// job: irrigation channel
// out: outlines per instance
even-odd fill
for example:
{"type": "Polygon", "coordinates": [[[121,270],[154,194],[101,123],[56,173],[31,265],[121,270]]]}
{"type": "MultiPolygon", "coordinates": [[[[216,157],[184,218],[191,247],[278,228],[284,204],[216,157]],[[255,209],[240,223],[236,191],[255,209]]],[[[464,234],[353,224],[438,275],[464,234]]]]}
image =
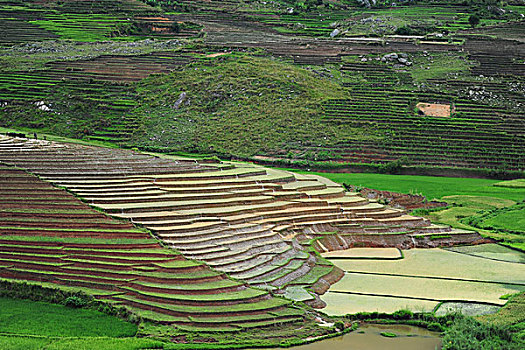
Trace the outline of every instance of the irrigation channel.
{"type": "Polygon", "coordinates": [[[407,350],[432,350],[441,348],[441,340],[439,333],[429,331],[425,329],[413,326],[403,325],[384,325],[368,324],[362,326],[357,330],[346,335],[310,344],[292,348],[294,350],[379,350],[387,349],[394,350],[398,349],[407,350]],[[394,333],[397,337],[385,337],[380,333],[394,333]]]}

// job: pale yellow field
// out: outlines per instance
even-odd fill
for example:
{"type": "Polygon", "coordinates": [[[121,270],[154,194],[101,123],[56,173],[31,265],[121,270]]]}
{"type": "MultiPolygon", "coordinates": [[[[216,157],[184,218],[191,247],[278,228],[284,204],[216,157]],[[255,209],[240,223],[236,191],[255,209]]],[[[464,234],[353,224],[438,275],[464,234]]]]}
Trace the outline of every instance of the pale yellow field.
{"type": "Polygon", "coordinates": [[[329,315],[340,315],[351,314],[361,312],[373,312],[375,311],[391,313],[401,309],[407,309],[419,312],[431,312],[438,304],[438,302],[421,300],[405,299],[401,298],[383,297],[356,295],[343,294],[328,292],[320,298],[327,303],[327,307],[321,310],[329,315]]]}
{"type": "Polygon", "coordinates": [[[512,294],[525,289],[525,286],[513,286],[494,283],[472,282],[422,278],[376,275],[358,274],[349,273],[345,275],[343,279],[330,288],[330,292],[349,292],[369,294],[384,296],[390,296],[425,299],[432,299],[436,301],[444,301],[448,300],[461,301],[483,302],[504,305],[506,301],[499,298],[503,295],[512,294]]]}
{"type": "Polygon", "coordinates": [[[459,301],[480,302],[503,305],[507,302],[499,298],[502,296],[525,290],[525,264],[492,260],[481,257],[468,255],[436,248],[437,249],[415,249],[403,251],[404,259],[394,260],[376,260],[368,258],[375,249],[363,250],[361,254],[365,258],[336,259],[324,256],[347,272],[344,278],[333,286],[322,298],[328,305],[323,311],[332,315],[371,311],[390,312],[405,308],[415,311],[431,311],[439,301],[459,301]],[[358,294],[344,294],[336,292],[350,292],[358,294]]]}
{"type": "Polygon", "coordinates": [[[415,249],[403,251],[405,258],[401,260],[338,260],[334,259],[333,263],[337,266],[346,271],[357,272],[368,272],[409,276],[423,276],[453,278],[487,281],[492,281],[504,283],[520,283],[525,285],[525,264],[498,261],[457,253],[436,248],[437,249],[415,249]]]}
{"type": "Polygon", "coordinates": [[[334,251],[323,253],[321,254],[323,257],[328,259],[333,258],[338,258],[343,259],[347,258],[351,259],[360,258],[364,258],[391,259],[397,259],[401,257],[401,252],[396,248],[350,248],[350,249],[334,251]]]}

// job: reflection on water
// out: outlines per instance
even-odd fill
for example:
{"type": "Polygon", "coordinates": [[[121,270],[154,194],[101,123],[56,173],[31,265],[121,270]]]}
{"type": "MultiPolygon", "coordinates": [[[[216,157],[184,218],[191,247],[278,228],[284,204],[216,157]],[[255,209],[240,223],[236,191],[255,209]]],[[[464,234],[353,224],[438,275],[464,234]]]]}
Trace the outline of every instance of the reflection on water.
{"type": "Polygon", "coordinates": [[[425,329],[417,327],[404,325],[363,325],[357,330],[341,337],[333,338],[310,344],[291,348],[294,350],[394,350],[430,350],[441,349],[441,340],[438,333],[429,331],[425,329]],[[390,332],[399,335],[394,338],[390,338],[381,336],[381,332],[390,332]]]}

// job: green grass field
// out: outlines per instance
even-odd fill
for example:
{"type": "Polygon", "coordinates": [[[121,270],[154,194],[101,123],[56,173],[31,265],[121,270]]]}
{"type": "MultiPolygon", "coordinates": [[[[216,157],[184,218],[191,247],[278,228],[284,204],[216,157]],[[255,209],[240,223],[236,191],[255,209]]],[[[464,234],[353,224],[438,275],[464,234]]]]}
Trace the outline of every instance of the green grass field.
{"type": "Polygon", "coordinates": [[[520,235],[521,234],[525,234],[525,203],[522,203],[504,208],[501,208],[475,217],[473,225],[488,230],[495,230],[506,231],[520,235]]]}
{"type": "Polygon", "coordinates": [[[518,201],[525,199],[525,189],[515,188],[503,188],[492,185],[502,181],[496,180],[468,178],[438,177],[428,176],[396,175],[365,173],[318,173],[314,172],[296,171],[300,173],[320,175],[338,183],[343,183],[375,189],[406,193],[422,194],[429,199],[440,199],[445,196],[452,195],[487,196],[518,201]]]}
{"type": "Polygon", "coordinates": [[[84,350],[128,350],[151,349],[165,349],[167,344],[162,342],[148,339],[132,338],[91,337],[70,338],[50,337],[26,336],[8,336],[0,335],[0,347],[4,350],[38,350],[42,349],[51,350],[67,350],[71,349],[84,350]]]}
{"type": "Polygon", "coordinates": [[[74,309],[61,305],[57,305],[43,302],[39,302],[6,298],[0,298],[0,333],[5,334],[52,337],[85,337],[89,336],[96,337],[133,337],[137,331],[137,326],[133,324],[97,311],[84,309],[74,309]]]}

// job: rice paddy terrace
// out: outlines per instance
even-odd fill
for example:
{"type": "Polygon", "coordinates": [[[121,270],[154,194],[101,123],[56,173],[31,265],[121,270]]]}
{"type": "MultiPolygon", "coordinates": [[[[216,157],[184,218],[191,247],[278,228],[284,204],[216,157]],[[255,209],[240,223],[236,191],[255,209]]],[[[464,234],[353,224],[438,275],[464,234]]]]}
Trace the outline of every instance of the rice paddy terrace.
{"type": "Polygon", "coordinates": [[[478,314],[491,313],[508,302],[502,296],[525,291],[523,259],[525,255],[521,252],[493,244],[484,244],[475,246],[466,246],[441,249],[416,249],[401,251],[392,248],[382,249],[356,248],[322,254],[345,271],[345,277],[330,288],[329,292],[322,297],[328,305],[325,311],[331,314],[341,314],[368,311],[393,312],[399,309],[405,308],[430,312],[434,310],[438,314],[445,314],[454,310],[462,310],[466,313],[478,314]]]}
{"type": "MultiPolygon", "coordinates": [[[[368,8],[356,1],[238,1],[88,0],[42,1],[0,0],[0,128],[34,135],[34,139],[0,135],[0,279],[71,291],[82,291],[102,301],[127,308],[153,327],[163,327],[176,346],[200,342],[224,347],[230,344],[292,345],[340,331],[328,316],[368,311],[393,312],[403,308],[443,315],[452,310],[493,312],[506,303],[502,296],[524,291],[523,254],[491,243],[505,234],[491,236],[438,224],[384,204],[389,201],[313,174],[302,174],[224,159],[239,159],[281,166],[457,176],[523,177],[525,166],[523,38],[525,9],[522,1],[501,2],[494,9],[474,2],[422,1],[394,5],[380,0],[368,8]],[[43,134],[64,136],[89,141],[82,144],[47,141],[43,134]],[[469,23],[473,13],[478,14],[480,24],[469,23]],[[263,344],[262,327],[272,339],[263,344]]],[[[519,239],[522,202],[473,217],[471,224],[454,227],[504,230],[519,239]]],[[[423,197],[411,196],[417,207],[430,205],[423,197]]]]}
{"type": "Polygon", "coordinates": [[[173,250],[163,247],[143,229],[138,229],[127,221],[115,220],[89,207],[70,194],[18,168],[3,165],[1,169],[1,194],[0,278],[11,280],[23,280],[42,285],[83,291],[100,299],[124,306],[144,318],[170,324],[176,324],[179,328],[231,330],[300,321],[304,319],[303,311],[289,307],[289,301],[273,297],[265,291],[253,289],[242,283],[230,279],[223,273],[214,271],[201,262],[187,259],[173,250]]]}
{"type": "Polygon", "coordinates": [[[144,35],[160,38],[165,37],[186,37],[195,35],[198,31],[193,28],[184,28],[174,25],[174,21],[165,17],[156,9],[137,0],[114,0],[93,1],[75,0],[63,2],[59,1],[42,1],[32,0],[28,1],[10,0],[1,1],[0,16],[0,25],[2,29],[2,38],[0,44],[5,45],[22,42],[31,42],[61,38],[82,41],[92,41],[126,37],[131,34],[137,37],[144,35]]]}
{"type": "MultiPolygon", "coordinates": [[[[475,233],[432,224],[425,219],[411,216],[398,209],[393,209],[344,190],[341,186],[320,177],[294,174],[246,164],[224,163],[198,163],[191,160],[160,158],[128,151],[5,137],[1,141],[0,160],[5,165],[22,169],[39,176],[38,185],[50,190],[31,195],[29,185],[28,200],[36,195],[34,205],[60,191],[52,188],[47,182],[67,189],[91,205],[113,216],[147,228],[167,247],[173,248],[186,258],[199,261],[198,266],[205,264],[222,273],[267,291],[255,290],[237,285],[228,279],[224,288],[238,294],[239,288],[255,295],[247,297],[267,304],[268,290],[323,307],[317,296],[342,277],[342,272],[317,254],[310,246],[311,240],[319,252],[361,245],[410,248],[446,245],[479,241],[480,237],[475,233]]],[[[64,232],[42,229],[39,219],[27,219],[34,213],[16,214],[24,217],[22,227],[17,227],[17,220],[9,208],[2,233],[6,235],[40,235],[48,232],[52,235],[75,236],[75,226],[88,228],[89,223],[63,223],[58,219],[56,226],[64,225],[64,232]]],[[[170,293],[158,286],[128,287],[133,295],[152,297],[170,293]]],[[[14,182],[5,184],[5,193],[11,195],[31,179],[37,179],[24,173],[19,181],[16,176],[5,178],[14,182]]],[[[75,204],[57,205],[57,209],[68,210],[87,207],[68,195],[75,204]]],[[[110,230],[102,237],[128,238],[127,231],[110,230]]],[[[167,273],[173,264],[176,270],[178,262],[167,261],[153,267],[167,273]]],[[[4,173],[22,174],[20,170],[5,168],[4,173]]],[[[4,196],[7,208],[17,199],[4,196]]],[[[134,229],[131,235],[148,236],[144,232],[134,229]]],[[[204,276],[210,284],[215,277],[204,276]]],[[[141,302],[130,296],[136,306],[141,302]]],[[[129,296],[114,296],[123,300],[129,296]]],[[[184,261],[181,265],[195,263],[184,261]]],[[[47,225],[54,226],[52,219],[47,225]]]]}

